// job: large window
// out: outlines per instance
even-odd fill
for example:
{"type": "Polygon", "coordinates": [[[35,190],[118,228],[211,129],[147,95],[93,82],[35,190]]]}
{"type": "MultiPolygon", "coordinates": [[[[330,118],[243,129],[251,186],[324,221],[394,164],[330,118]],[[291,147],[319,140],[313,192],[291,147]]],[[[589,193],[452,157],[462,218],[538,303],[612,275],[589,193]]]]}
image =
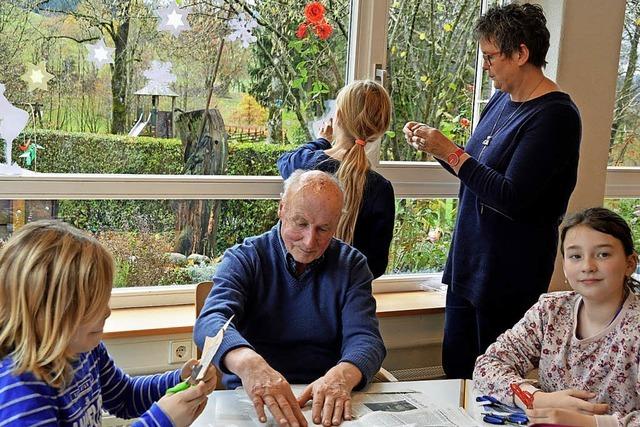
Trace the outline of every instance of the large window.
{"type": "MultiPolygon", "coordinates": [[[[223,142],[236,143],[299,144],[311,138],[310,123],[322,114],[326,100],[333,98],[345,81],[350,2],[346,0],[330,1],[324,10],[305,8],[310,2],[299,0],[184,1],[179,8],[174,0],[125,1],[103,0],[7,0],[0,3],[0,81],[6,85],[5,97],[32,117],[26,132],[14,142],[12,159],[28,170],[68,173],[248,174],[211,157],[231,157],[223,142]],[[200,117],[207,104],[212,110],[212,122],[203,129],[200,117]],[[29,141],[42,147],[35,156],[25,149],[29,141]],[[209,135],[212,142],[197,140],[209,135]],[[181,136],[182,143],[173,137],[181,136]]],[[[274,170],[258,170],[253,175],[274,174],[274,170]]]]}
{"type": "Polygon", "coordinates": [[[636,0],[628,0],[626,8],[623,28],[616,96],[616,101],[609,145],[609,166],[640,166],[640,82],[639,57],[638,53],[640,38],[640,2],[636,0]]]}
{"type": "MultiPolygon", "coordinates": [[[[148,280],[130,275],[141,256],[119,249],[153,247],[148,255],[167,262],[172,252],[208,256],[212,268],[226,246],[271,227],[281,186],[274,164],[279,154],[312,137],[310,127],[347,78],[375,78],[377,65],[388,70],[388,87],[395,103],[394,122],[372,162],[394,185],[398,215],[388,274],[441,271],[447,251],[456,210],[457,180],[437,164],[416,154],[405,144],[400,132],[406,120],[415,119],[438,126],[461,144],[472,130],[464,119],[472,121],[490,94],[490,83],[478,73],[477,48],[470,31],[481,9],[495,3],[480,0],[322,1],[325,10],[321,17],[305,14],[306,0],[181,1],[182,6],[191,8],[187,19],[191,28],[175,35],[159,28],[157,13],[176,2],[172,1],[54,0],[44,3],[33,0],[0,1],[0,82],[6,86],[3,97],[30,117],[27,127],[13,142],[12,160],[39,175],[0,176],[0,239],[4,239],[23,222],[49,216],[60,217],[110,240],[122,260],[118,286],[196,282],[200,276],[182,271],[148,280]],[[45,61],[44,69],[55,77],[47,82],[47,90],[31,87],[19,77],[45,61]],[[182,115],[181,111],[205,109],[209,88],[213,88],[211,101],[212,119],[201,136],[202,123],[197,115],[182,115]],[[87,45],[98,46],[102,39],[113,64],[88,53],[87,45]],[[125,45],[115,45],[119,32],[128,29],[125,45]],[[383,41],[371,44],[383,32],[383,41]],[[168,136],[185,135],[186,141],[168,136]]],[[[172,264],[158,264],[158,268],[168,272],[172,264]]],[[[179,269],[195,266],[196,260],[179,269]]]]}
{"type": "MultiPolygon", "coordinates": [[[[275,200],[279,196],[279,181],[256,176],[276,176],[275,161],[279,154],[313,137],[313,122],[325,113],[327,103],[345,83],[349,33],[353,17],[381,7],[381,3],[322,2],[267,0],[184,2],[177,9],[172,2],[113,2],[109,0],[49,1],[11,0],[0,5],[2,64],[0,82],[6,83],[6,100],[30,115],[28,126],[13,143],[11,158],[26,170],[41,172],[41,176],[13,178],[4,192],[0,229],[3,240],[27,221],[56,216],[97,235],[115,254],[118,269],[115,287],[194,283],[210,274],[224,249],[251,235],[265,231],[277,220],[275,200]],[[211,120],[203,127],[200,113],[210,97],[211,120]],[[240,181],[222,179],[222,175],[240,176],[240,181]],[[35,83],[49,72],[53,78],[35,83]]],[[[411,1],[387,5],[389,36],[389,73],[394,78],[389,88],[396,104],[393,128],[386,138],[382,158],[410,160],[399,131],[404,121],[414,117],[424,121],[434,118],[461,138],[469,130],[464,121],[471,113],[476,47],[471,38],[471,26],[479,12],[479,0],[467,4],[411,1]],[[411,68],[416,66],[433,80],[411,79],[411,68]],[[412,31],[404,29],[409,19],[421,22],[412,31]],[[407,64],[407,51],[414,60],[407,64]]],[[[398,218],[388,273],[432,272],[442,270],[455,216],[455,199],[423,198],[455,196],[455,183],[433,192],[395,178],[398,218]]]]}
{"type": "Polygon", "coordinates": [[[434,160],[405,143],[402,128],[407,121],[419,121],[441,129],[443,133],[458,143],[464,144],[470,133],[476,68],[477,44],[473,38],[473,25],[480,13],[481,0],[470,0],[453,2],[412,0],[408,1],[393,1],[390,6],[389,15],[387,68],[389,75],[389,90],[394,104],[394,114],[392,128],[383,141],[381,149],[381,160],[434,160]]]}

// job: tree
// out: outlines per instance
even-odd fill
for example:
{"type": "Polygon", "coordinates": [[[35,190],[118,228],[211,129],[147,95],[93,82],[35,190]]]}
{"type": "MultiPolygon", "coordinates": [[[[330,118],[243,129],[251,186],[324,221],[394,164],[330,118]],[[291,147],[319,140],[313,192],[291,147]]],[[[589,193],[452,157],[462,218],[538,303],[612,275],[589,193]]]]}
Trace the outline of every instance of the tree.
{"type": "Polygon", "coordinates": [[[638,116],[638,97],[640,93],[640,89],[636,81],[638,65],[638,44],[640,40],[640,2],[636,0],[628,0],[622,37],[621,58],[621,67],[625,69],[619,73],[618,84],[609,148],[610,162],[616,165],[621,164],[626,153],[631,145],[635,143],[640,120],[638,116]]]}
{"type": "Polygon", "coordinates": [[[251,80],[249,91],[268,111],[269,142],[283,143],[282,134],[282,112],[288,110],[294,113],[304,139],[310,139],[307,123],[323,113],[324,101],[335,97],[336,93],[344,84],[344,79],[347,49],[349,9],[350,2],[346,0],[330,1],[326,2],[326,20],[333,29],[333,33],[325,40],[320,39],[309,27],[307,37],[297,38],[296,33],[300,24],[305,22],[304,9],[308,1],[298,0],[285,0],[281,1],[264,1],[257,3],[255,11],[245,6],[244,11],[255,17],[260,25],[255,32],[257,40],[253,48],[255,61],[250,64],[249,73],[251,80]]]}
{"type": "Polygon", "coordinates": [[[110,64],[111,72],[111,88],[112,110],[111,133],[125,133],[127,129],[127,103],[129,88],[130,67],[133,59],[130,41],[130,34],[135,20],[143,20],[152,18],[140,0],[84,0],[79,3],[74,0],[59,0],[55,3],[45,2],[41,5],[41,10],[51,13],[75,19],[80,24],[76,34],[64,34],[48,36],[52,38],[67,38],[79,43],[98,40],[104,36],[106,43],[115,46],[114,63],[110,64]]]}
{"type": "MultiPolygon", "coordinates": [[[[470,118],[472,109],[473,85],[475,72],[474,65],[477,49],[472,33],[473,25],[480,12],[480,3],[476,0],[465,0],[457,2],[406,0],[395,1],[391,7],[388,34],[388,69],[390,76],[390,93],[394,106],[394,114],[391,127],[394,132],[382,142],[381,155],[383,160],[411,160],[425,156],[408,146],[405,142],[401,130],[406,122],[412,120],[421,121],[436,127],[453,129],[461,118],[470,118]]],[[[461,138],[455,142],[464,143],[465,139],[461,138]]]]}
{"type": "Polygon", "coordinates": [[[6,93],[11,94],[20,93],[21,84],[18,78],[22,71],[21,62],[23,59],[21,54],[25,46],[33,42],[34,35],[28,31],[30,27],[30,21],[29,10],[36,6],[36,0],[16,0],[11,2],[0,2],[0,43],[0,81],[7,86],[6,93]]]}

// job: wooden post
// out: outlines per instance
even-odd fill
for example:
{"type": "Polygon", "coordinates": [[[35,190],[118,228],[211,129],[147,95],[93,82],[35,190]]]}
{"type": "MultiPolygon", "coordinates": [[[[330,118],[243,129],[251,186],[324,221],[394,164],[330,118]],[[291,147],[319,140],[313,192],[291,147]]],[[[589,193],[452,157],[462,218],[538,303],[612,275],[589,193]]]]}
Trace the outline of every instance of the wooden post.
{"type": "Polygon", "coordinates": [[[26,219],[25,204],[25,200],[14,200],[12,204],[13,218],[13,228],[14,232],[21,228],[21,227],[25,225],[26,219]]]}
{"type": "Polygon", "coordinates": [[[171,101],[171,116],[170,114],[171,120],[170,118],[171,130],[168,137],[173,138],[174,138],[176,133],[174,128],[175,124],[174,118],[175,110],[175,102],[176,98],[172,96],[171,101]]]}

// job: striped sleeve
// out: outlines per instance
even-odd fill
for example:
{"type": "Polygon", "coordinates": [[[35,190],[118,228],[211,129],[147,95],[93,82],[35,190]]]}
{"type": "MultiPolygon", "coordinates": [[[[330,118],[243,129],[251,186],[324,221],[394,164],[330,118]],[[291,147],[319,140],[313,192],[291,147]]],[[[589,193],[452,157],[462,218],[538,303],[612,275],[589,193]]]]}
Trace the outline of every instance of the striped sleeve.
{"type": "Polygon", "coordinates": [[[141,417],[140,423],[145,419],[148,425],[172,425],[162,423],[163,420],[152,422],[160,417],[168,421],[166,416],[154,402],[160,399],[165,394],[166,390],[180,382],[180,370],[171,371],[161,374],[131,377],[118,368],[108,354],[105,346],[102,342],[98,349],[100,363],[99,363],[101,390],[102,388],[103,408],[113,415],[123,418],[141,417]]]}
{"type": "Polygon", "coordinates": [[[7,366],[3,364],[0,368],[0,427],[35,426],[58,426],[56,401],[52,388],[42,381],[22,381],[13,376],[7,366]]]}

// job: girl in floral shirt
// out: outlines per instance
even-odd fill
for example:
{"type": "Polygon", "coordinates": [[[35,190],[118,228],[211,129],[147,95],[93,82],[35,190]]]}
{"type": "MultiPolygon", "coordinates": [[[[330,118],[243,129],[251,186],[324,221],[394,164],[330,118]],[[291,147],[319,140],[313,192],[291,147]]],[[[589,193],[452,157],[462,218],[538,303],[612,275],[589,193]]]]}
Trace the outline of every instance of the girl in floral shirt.
{"type": "Polygon", "coordinates": [[[561,228],[561,248],[565,276],[573,291],[544,294],[515,326],[500,336],[476,362],[473,376],[475,388],[479,393],[492,395],[505,402],[524,407],[523,402],[512,394],[509,386],[515,382],[524,390],[533,394],[533,409],[527,411],[532,422],[599,427],[640,425],[640,300],[636,294],[638,282],[630,276],[635,271],[638,260],[629,226],[620,216],[604,208],[590,208],[566,218],[561,228]],[[538,383],[525,380],[526,374],[539,367],[538,383]]]}

